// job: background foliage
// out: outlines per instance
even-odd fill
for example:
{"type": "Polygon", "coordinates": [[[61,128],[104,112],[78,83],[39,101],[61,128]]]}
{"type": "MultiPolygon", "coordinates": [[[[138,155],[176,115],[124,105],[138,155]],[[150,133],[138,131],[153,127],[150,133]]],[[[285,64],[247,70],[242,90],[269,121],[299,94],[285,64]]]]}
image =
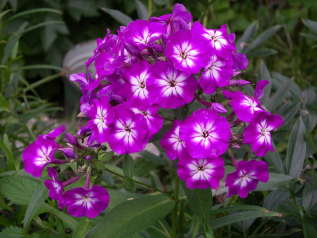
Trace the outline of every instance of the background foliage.
{"type": "MultiPolygon", "coordinates": [[[[21,170],[20,157],[21,150],[39,134],[45,131],[58,121],[67,121],[71,128],[75,126],[73,120],[79,95],[75,87],[66,82],[65,75],[74,70],[64,56],[74,45],[103,36],[106,28],[115,29],[122,24],[126,24],[132,19],[164,14],[170,11],[175,1],[165,0],[132,1],[128,0],[43,0],[39,1],[25,0],[1,0],[0,5],[0,136],[0,237],[77,237],[225,237],[315,237],[317,230],[317,177],[316,173],[317,75],[316,61],[317,31],[317,2],[313,0],[221,0],[181,1],[191,12],[196,20],[201,20],[207,27],[217,27],[226,22],[232,32],[236,32],[239,50],[247,54],[250,61],[249,69],[241,76],[254,82],[264,78],[272,83],[265,91],[264,104],[271,112],[281,114],[287,122],[275,136],[276,151],[265,158],[270,165],[271,177],[268,183],[262,185],[246,199],[232,198],[228,199],[220,192],[211,197],[211,191],[188,191],[172,180],[174,165],[164,157],[163,153],[154,154],[147,151],[141,153],[138,161],[127,158],[113,159],[112,152],[100,152],[93,165],[97,171],[93,178],[110,189],[111,205],[102,216],[90,221],[86,219],[75,219],[58,210],[56,204],[47,198],[47,193],[41,182],[28,176],[21,170]]],[[[75,50],[75,55],[82,57],[83,53],[75,50]]]]}

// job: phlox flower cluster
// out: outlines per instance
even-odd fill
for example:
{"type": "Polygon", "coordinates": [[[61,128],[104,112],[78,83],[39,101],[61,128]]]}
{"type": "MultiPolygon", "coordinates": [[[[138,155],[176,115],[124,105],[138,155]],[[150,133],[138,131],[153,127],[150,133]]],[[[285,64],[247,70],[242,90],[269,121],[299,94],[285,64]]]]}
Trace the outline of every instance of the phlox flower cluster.
{"type": "MultiPolygon", "coordinates": [[[[283,119],[278,115],[271,114],[261,103],[264,89],[268,82],[264,80],[257,82],[253,95],[247,95],[242,90],[245,85],[252,85],[249,81],[243,80],[237,77],[248,65],[246,56],[238,52],[235,43],[235,34],[229,33],[226,25],[213,29],[206,28],[199,22],[193,22],[191,15],[183,5],[176,4],[171,14],[151,18],[147,20],[135,20],[125,27],[121,26],[115,35],[109,31],[103,39],[97,39],[97,46],[91,58],[86,62],[87,72],[70,75],[70,80],[78,84],[82,92],[80,103],[80,116],[86,118],[86,122],[78,131],[76,136],[65,133],[66,148],[56,142],[56,137],[62,133],[64,129],[58,128],[47,134],[39,136],[36,141],[27,147],[22,154],[25,170],[36,177],[41,176],[44,167],[84,159],[94,159],[83,155],[78,151],[100,148],[105,145],[118,155],[141,152],[154,136],[165,132],[161,139],[161,146],[169,159],[177,161],[177,174],[189,189],[218,189],[221,180],[225,178],[225,185],[228,189],[228,196],[236,194],[244,198],[251,191],[255,189],[259,181],[266,182],[269,177],[267,164],[258,158],[273,150],[272,133],[283,124],[283,119]],[[227,155],[228,150],[239,150],[242,144],[250,145],[253,159],[240,161],[227,155]],[[225,163],[232,163],[236,170],[225,177],[225,163]],[[61,160],[54,158],[58,151],[67,159],[61,160]],[[174,112],[175,117],[167,119],[164,112],[174,112]],[[191,110],[189,115],[182,113],[191,110]]],[[[88,174],[85,186],[71,189],[66,191],[65,187],[74,182],[78,176],[64,182],[60,181],[56,169],[49,167],[47,172],[50,179],[45,181],[51,198],[57,200],[60,207],[65,208],[74,216],[94,217],[106,208],[109,202],[109,197],[105,188],[97,185],[91,186],[88,174]]]]}

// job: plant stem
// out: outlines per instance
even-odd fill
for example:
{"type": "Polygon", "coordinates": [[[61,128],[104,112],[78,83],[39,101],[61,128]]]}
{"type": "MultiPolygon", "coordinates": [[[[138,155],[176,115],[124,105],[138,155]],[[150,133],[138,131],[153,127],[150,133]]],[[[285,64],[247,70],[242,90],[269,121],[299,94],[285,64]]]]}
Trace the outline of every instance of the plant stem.
{"type": "MultiPolygon", "coordinates": [[[[151,186],[151,185],[135,180],[136,179],[131,178],[131,180],[135,183],[140,185],[149,189],[157,192],[164,193],[164,192],[159,189],[156,188],[151,186]]],[[[104,167],[104,171],[105,170],[114,175],[123,179],[126,177],[124,176],[119,174],[114,171],[111,170],[111,169],[104,167]]]]}
{"type": "Polygon", "coordinates": [[[180,184],[178,176],[176,174],[175,179],[175,196],[174,194],[175,200],[175,205],[173,213],[172,228],[172,236],[173,238],[177,238],[178,216],[179,197],[179,188],[180,184]]]}

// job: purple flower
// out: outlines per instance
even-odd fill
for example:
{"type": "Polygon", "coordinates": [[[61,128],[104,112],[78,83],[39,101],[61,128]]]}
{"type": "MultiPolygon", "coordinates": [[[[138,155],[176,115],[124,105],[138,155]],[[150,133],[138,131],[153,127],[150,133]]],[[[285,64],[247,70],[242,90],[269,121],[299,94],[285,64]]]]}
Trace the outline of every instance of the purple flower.
{"type": "Polygon", "coordinates": [[[36,140],[31,144],[26,147],[22,153],[22,158],[24,166],[24,170],[28,173],[35,177],[40,177],[44,168],[51,163],[58,163],[61,161],[56,160],[55,155],[56,150],[60,147],[54,140],[64,131],[64,125],[53,130],[47,134],[42,135],[38,136],[36,140]]]}
{"type": "Polygon", "coordinates": [[[186,147],[189,154],[194,158],[203,158],[213,156],[218,156],[222,154],[227,150],[231,133],[230,129],[230,125],[227,120],[210,109],[201,109],[196,111],[189,117],[185,120],[181,127],[180,132],[180,136],[185,142],[186,147]]]}
{"type": "Polygon", "coordinates": [[[143,116],[134,113],[128,109],[126,105],[118,105],[115,111],[115,116],[116,120],[110,125],[109,142],[108,140],[110,146],[113,151],[119,154],[132,153],[138,152],[143,150],[148,141],[148,130],[147,123],[143,116]]]}
{"type": "Polygon", "coordinates": [[[157,102],[161,107],[166,108],[176,108],[185,105],[193,100],[196,89],[196,80],[191,76],[175,69],[172,65],[166,62],[158,62],[153,65],[153,70],[154,74],[153,79],[153,86],[149,89],[153,92],[153,96],[157,98],[157,102]]]}
{"type": "Polygon", "coordinates": [[[134,64],[129,68],[126,70],[125,75],[127,80],[129,84],[128,89],[129,87],[129,92],[130,96],[129,99],[134,101],[138,103],[143,103],[148,102],[153,100],[154,99],[150,97],[148,88],[151,84],[153,79],[149,64],[145,61],[143,61],[137,64],[134,64]]]}
{"type": "Polygon", "coordinates": [[[169,159],[173,160],[184,157],[187,154],[184,141],[180,138],[180,132],[181,122],[177,120],[176,120],[171,130],[168,131],[163,137],[160,142],[162,147],[165,151],[169,159]]]}
{"type": "Polygon", "coordinates": [[[263,161],[259,160],[252,160],[248,161],[241,161],[237,163],[235,172],[228,174],[226,180],[226,185],[228,188],[228,197],[233,196],[231,195],[238,194],[242,198],[246,198],[251,191],[255,190],[259,181],[263,182],[267,182],[269,178],[269,173],[267,164],[263,161]]]}
{"type": "Polygon", "coordinates": [[[277,115],[273,115],[269,113],[265,112],[257,113],[255,117],[251,122],[245,129],[243,135],[243,140],[245,144],[250,144],[253,152],[258,156],[263,156],[269,151],[274,151],[271,134],[271,132],[281,127],[284,122],[281,116],[277,115]]]}
{"type": "Polygon", "coordinates": [[[209,94],[213,93],[216,89],[216,88],[221,87],[228,86],[232,77],[233,73],[231,63],[230,61],[226,60],[216,56],[217,55],[212,55],[209,61],[209,62],[205,68],[204,68],[200,78],[199,83],[204,93],[209,94]]]}
{"type": "Polygon", "coordinates": [[[190,12],[186,9],[184,5],[178,3],[174,5],[172,14],[168,14],[157,17],[152,17],[151,16],[150,21],[157,22],[161,23],[164,26],[165,30],[165,36],[169,37],[168,36],[178,31],[183,30],[189,30],[192,22],[192,16],[190,12]]]}
{"type": "Polygon", "coordinates": [[[102,143],[107,141],[108,135],[108,129],[109,131],[108,124],[113,121],[112,120],[113,116],[108,103],[108,98],[103,97],[105,98],[98,100],[96,99],[92,105],[88,113],[88,115],[90,119],[87,123],[87,126],[91,128],[93,133],[93,136],[97,142],[102,143]]]}
{"type": "Polygon", "coordinates": [[[96,51],[96,55],[94,57],[95,63],[96,73],[99,78],[103,78],[105,76],[113,74],[116,70],[116,69],[120,67],[123,62],[124,58],[120,55],[120,53],[122,49],[122,45],[119,40],[117,36],[118,35],[111,34],[108,32],[106,36],[102,41],[102,42],[99,46],[96,51]]]}
{"type": "Polygon", "coordinates": [[[205,189],[210,188],[217,189],[219,185],[220,180],[224,177],[224,161],[221,157],[195,159],[188,156],[189,157],[184,157],[180,160],[178,164],[177,173],[181,180],[183,180],[189,189],[205,189]]]}
{"type": "Polygon", "coordinates": [[[155,22],[151,22],[144,20],[137,20],[130,23],[129,24],[123,31],[123,40],[129,45],[133,47],[137,47],[139,50],[143,50],[143,49],[148,47],[153,43],[161,38],[163,31],[163,26],[160,24],[155,22]]]}
{"type": "Polygon", "coordinates": [[[172,61],[176,69],[189,73],[197,73],[207,64],[209,59],[211,55],[210,48],[208,42],[198,35],[194,34],[190,31],[179,31],[169,37],[166,47],[165,54],[168,59],[172,61]]]}
{"type": "Polygon", "coordinates": [[[68,213],[75,217],[81,217],[85,216],[89,218],[93,218],[97,216],[108,206],[109,202],[109,195],[106,189],[98,185],[94,185],[89,189],[81,187],[71,189],[65,192],[63,196],[63,203],[67,208],[68,213]]]}
{"type": "Polygon", "coordinates": [[[58,180],[58,176],[57,171],[53,168],[48,168],[48,176],[52,179],[46,180],[44,182],[45,185],[49,191],[49,197],[54,200],[59,200],[62,198],[63,190],[63,186],[62,182],[58,180]]]}
{"type": "Polygon", "coordinates": [[[131,105],[131,109],[134,113],[142,116],[145,120],[147,124],[147,127],[149,131],[149,135],[152,135],[156,133],[162,128],[163,124],[163,119],[157,112],[159,109],[157,105],[150,105],[152,106],[144,105],[131,105]]]}
{"type": "Polygon", "coordinates": [[[239,91],[235,92],[232,92],[224,91],[225,96],[230,98],[231,99],[230,104],[232,106],[233,110],[237,116],[240,120],[246,122],[250,122],[255,114],[255,113],[259,112],[263,112],[264,110],[261,106],[259,101],[255,98],[251,96],[248,96],[239,91]]]}
{"type": "Polygon", "coordinates": [[[198,22],[195,22],[192,30],[195,34],[201,36],[208,41],[214,53],[215,53],[219,56],[223,56],[226,54],[231,53],[234,49],[235,51],[235,46],[233,43],[234,39],[234,35],[232,34],[228,34],[227,31],[227,27],[226,25],[222,25],[219,29],[207,29],[202,25],[198,22]]]}

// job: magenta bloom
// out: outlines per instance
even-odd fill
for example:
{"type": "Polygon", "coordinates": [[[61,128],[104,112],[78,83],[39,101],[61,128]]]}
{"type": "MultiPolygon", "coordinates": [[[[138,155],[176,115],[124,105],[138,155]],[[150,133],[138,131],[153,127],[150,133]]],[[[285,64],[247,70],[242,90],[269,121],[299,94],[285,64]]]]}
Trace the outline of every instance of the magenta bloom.
{"type": "Polygon", "coordinates": [[[209,94],[213,93],[216,89],[216,88],[221,87],[228,86],[232,77],[233,73],[231,62],[228,60],[223,59],[214,55],[210,58],[209,62],[205,68],[204,68],[200,78],[199,83],[204,93],[209,94]]]}
{"type": "Polygon", "coordinates": [[[251,96],[248,96],[239,91],[235,92],[229,92],[225,91],[224,93],[226,97],[228,97],[231,99],[230,104],[232,106],[233,110],[239,119],[240,120],[246,122],[250,122],[255,114],[255,113],[259,112],[263,112],[264,110],[261,106],[259,101],[255,98],[251,96]]]}
{"type": "Polygon", "coordinates": [[[112,120],[113,116],[111,110],[111,109],[107,101],[109,99],[105,98],[99,100],[95,99],[88,113],[88,115],[90,119],[87,124],[87,126],[91,128],[93,133],[93,136],[97,142],[102,143],[107,141],[108,135],[108,129],[109,131],[108,125],[112,120]]]}
{"type": "Polygon", "coordinates": [[[149,131],[149,135],[152,135],[156,133],[162,128],[163,124],[163,119],[157,112],[159,109],[157,105],[148,106],[146,105],[131,105],[131,109],[134,113],[142,116],[145,120],[147,124],[147,127],[149,131]]]}
{"type": "Polygon", "coordinates": [[[24,165],[24,170],[28,173],[35,177],[40,177],[44,168],[51,163],[59,163],[55,158],[55,154],[56,150],[60,147],[54,140],[65,130],[64,125],[53,130],[47,134],[42,135],[38,136],[36,140],[31,144],[26,147],[22,153],[22,158],[24,165]]]}
{"type": "Polygon", "coordinates": [[[180,179],[184,181],[186,185],[189,189],[205,189],[209,188],[218,189],[220,181],[224,175],[224,161],[221,157],[207,158],[195,159],[188,156],[181,159],[178,164],[177,173],[180,179]]]}
{"type": "Polygon", "coordinates": [[[157,102],[161,107],[166,108],[176,108],[185,105],[193,100],[196,89],[196,80],[191,76],[175,69],[172,65],[166,62],[158,62],[153,65],[154,76],[153,77],[153,84],[150,89],[152,92],[154,97],[157,98],[157,102]]]}
{"type": "Polygon", "coordinates": [[[138,20],[131,22],[123,31],[123,40],[130,45],[134,47],[136,47],[140,50],[142,50],[161,38],[163,31],[163,26],[160,24],[155,22],[151,22],[144,20],[138,20]]]}
{"type": "Polygon", "coordinates": [[[165,36],[168,36],[178,31],[183,30],[189,30],[191,25],[192,20],[192,16],[190,12],[188,11],[184,5],[178,3],[174,5],[173,9],[172,14],[168,14],[157,17],[152,17],[151,16],[150,21],[157,22],[161,23],[164,27],[165,28],[164,30],[165,36]]]}
{"type": "Polygon", "coordinates": [[[153,79],[149,64],[145,61],[143,61],[137,64],[133,64],[130,68],[126,70],[125,75],[127,80],[129,84],[128,86],[130,95],[129,99],[141,104],[151,102],[154,100],[150,97],[148,88],[151,84],[153,79]]]}
{"type": "Polygon", "coordinates": [[[166,133],[163,137],[160,142],[162,147],[166,153],[169,159],[173,160],[184,157],[187,154],[184,141],[180,138],[180,134],[181,122],[177,120],[176,120],[171,130],[166,133]]]}
{"type": "Polygon", "coordinates": [[[119,105],[116,109],[115,115],[116,120],[111,124],[110,129],[109,144],[112,150],[118,154],[133,153],[143,150],[148,141],[148,135],[149,137],[147,123],[143,116],[135,114],[131,111],[124,105],[119,105]]]}
{"type": "Polygon", "coordinates": [[[45,185],[49,191],[49,197],[54,200],[59,200],[62,198],[63,190],[63,186],[62,182],[58,180],[58,176],[57,171],[53,168],[48,168],[48,176],[52,179],[46,180],[44,182],[45,185]]]}
{"type": "Polygon", "coordinates": [[[269,113],[265,112],[259,112],[251,122],[245,129],[243,135],[243,139],[245,144],[250,144],[253,152],[258,156],[263,156],[269,151],[274,151],[272,140],[271,132],[281,127],[284,122],[281,116],[277,115],[273,115],[269,113]]]}
{"type": "Polygon", "coordinates": [[[189,73],[197,73],[207,64],[209,59],[211,55],[211,51],[207,41],[202,38],[200,35],[194,34],[190,31],[179,31],[169,37],[166,47],[165,54],[168,59],[171,60],[176,69],[189,73]]]}
{"type": "Polygon", "coordinates": [[[233,43],[234,39],[234,35],[232,34],[228,34],[226,25],[222,25],[219,29],[207,29],[202,25],[198,22],[195,22],[192,31],[197,35],[201,36],[208,41],[214,53],[215,53],[219,56],[223,56],[223,55],[228,53],[235,49],[235,47],[233,43]]]}
{"type": "Polygon", "coordinates": [[[88,189],[81,187],[71,189],[65,192],[63,198],[63,203],[67,208],[67,212],[73,216],[77,217],[81,217],[85,216],[89,218],[93,218],[97,216],[108,206],[109,202],[109,195],[106,189],[95,184],[92,188],[88,189]]]}
{"type": "Polygon", "coordinates": [[[116,69],[120,67],[123,62],[124,58],[118,54],[121,52],[122,46],[117,36],[118,35],[111,34],[108,32],[106,36],[102,41],[98,48],[97,49],[95,55],[95,63],[96,73],[99,78],[103,78],[105,76],[113,74],[116,70],[116,69]]]}
{"type": "Polygon", "coordinates": [[[210,109],[201,109],[196,111],[189,117],[185,120],[181,127],[180,132],[180,136],[185,142],[186,147],[189,154],[194,158],[204,158],[214,156],[218,156],[222,154],[227,150],[229,143],[230,135],[231,137],[230,125],[227,120],[210,109]]]}
{"type": "Polygon", "coordinates": [[[233,196],[231,195],[238,194],[242,198],[246,198],[251,191],[255,190],[259,181],[263,182],[267,182],[269,178],[269,174],[268,165],[264,161],[258,160],[252,160],[248,161],[240,161],[236,166],[236,171],[227,175],[226,181],[226,185],[228,188],[228,197],[233,196]]]}

